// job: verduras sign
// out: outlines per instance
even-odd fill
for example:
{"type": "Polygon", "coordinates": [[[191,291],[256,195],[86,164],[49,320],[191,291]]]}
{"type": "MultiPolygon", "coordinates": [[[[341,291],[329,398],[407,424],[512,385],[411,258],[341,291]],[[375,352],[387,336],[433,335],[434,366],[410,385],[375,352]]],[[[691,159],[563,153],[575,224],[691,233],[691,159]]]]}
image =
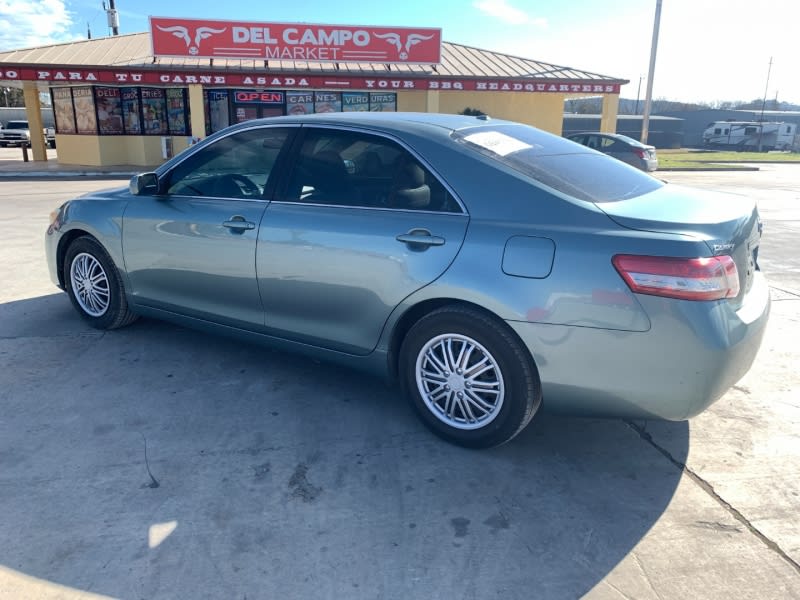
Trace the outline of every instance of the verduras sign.
{"type": "Polygon", "coordinates": [[[180,57],[296,60],[316,62],[339,62],[439,64],[441,52],[441,30],[432,28],[414,28],[297,24],[226,21],[149,17],[154,56],[180,57]]]}

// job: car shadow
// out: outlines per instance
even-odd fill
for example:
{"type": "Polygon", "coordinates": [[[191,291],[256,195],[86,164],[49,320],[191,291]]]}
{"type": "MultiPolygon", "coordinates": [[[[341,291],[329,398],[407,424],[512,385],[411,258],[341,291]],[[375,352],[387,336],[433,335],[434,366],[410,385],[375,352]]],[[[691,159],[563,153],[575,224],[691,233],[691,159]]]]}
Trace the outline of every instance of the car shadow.
{"type": "MultiPolygon", "coordinates": [[[[376,378],[315,361],[149,320],[110,333],[95,332],[84,325],[63,294],[0,304],[0,512],[0,577],[19,585],[60,586],[117,597],[556,598],[579,597],[593,588],[645,537],[672,500],[681,471],[622,421],[540,416],[513,442],[490,451],[469,451],[442,442],[425,430],[395,388],[376,378]]],[[[683,464],[688,450],[689,424],[671,424],[673,458],[683,464]]]]}

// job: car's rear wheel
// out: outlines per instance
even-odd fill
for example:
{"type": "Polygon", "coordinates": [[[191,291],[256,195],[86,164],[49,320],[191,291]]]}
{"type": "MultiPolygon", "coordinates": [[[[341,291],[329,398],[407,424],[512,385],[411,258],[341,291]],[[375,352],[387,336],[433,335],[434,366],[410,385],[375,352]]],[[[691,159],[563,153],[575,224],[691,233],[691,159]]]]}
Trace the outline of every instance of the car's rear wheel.
{"type": "Polygon", "coordinates": [[[122,283],[114,263],[105,250],[97,241],[88,237],[80,237],[73,241],[66,251],[63,265],[65,288],[74,306],[84,320],[94,328],[106,330],[122,327],[135,321],[138,316],[129,310],[122,283]]]}
{"type": "Polygon", "coordinates": [[[484,448],[502,444],[516,436],[530,421],[541,403],[541,389],[538,374],[528,351],[505,324],[480,311],[465,306],[448,306],[429,313],[414,324],[403,341],[400,356],[400,376],[406,394],[422,420],[434,433],[451,442],[467,447],[484,448]]]}

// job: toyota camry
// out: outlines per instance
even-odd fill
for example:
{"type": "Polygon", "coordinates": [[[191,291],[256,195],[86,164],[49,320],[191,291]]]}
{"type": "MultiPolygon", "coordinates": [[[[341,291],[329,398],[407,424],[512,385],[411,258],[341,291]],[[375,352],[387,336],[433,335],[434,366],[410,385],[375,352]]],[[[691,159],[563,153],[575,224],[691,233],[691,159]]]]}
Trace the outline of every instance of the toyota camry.
{"type": "Polygon", "coordinates": [[[134,176],[129,186],[71,199],[54,212],[45,238],[51,280],[67,293],[79,315],[92,327],[108,330],[130,325],[140,314],[269,344],[396,379],[424,424],[446,440],[469,447],[489,447],[509,441],[525,427],[541,407],[571,414],[684,420],[709,407],[752,366],[770,313],[768,287],[757,263],[762,225],[753,199],[719,194],[672,186],[602,153],[522,124],[483,117],[403,113],[336,113],[252,120],[216,133],[153,171],[134,176]]]}

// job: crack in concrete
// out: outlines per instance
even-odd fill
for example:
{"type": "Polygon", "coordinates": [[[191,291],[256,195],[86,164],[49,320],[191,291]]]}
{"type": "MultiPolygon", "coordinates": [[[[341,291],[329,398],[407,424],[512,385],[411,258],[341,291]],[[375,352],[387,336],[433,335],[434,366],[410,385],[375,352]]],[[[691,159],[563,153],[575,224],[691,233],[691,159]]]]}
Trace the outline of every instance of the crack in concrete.
{"type": "Polygon", "coordinates": [[[795,298],[800,298],[800,292],[793,290],[783,288],[770,284],[768,288],[772,289],[797,297],[795,298]]]}
{"type": "Polygon", "coordinates": [[[717,493],[713,486],[685,464],[675,459],[667,449],[659,445],[644,428],[625,418],[624,423],[634,430],[638,435],[666,458],[675,466],[682,471],[725,510],[768,548],[780,557],[800,575],[800,564],[790,556],[775,542],[757,528],[739,511],[717,493]]]}
{"type": "Polygon", "coordinates": [[[634,551],[632,551],[631,554],[636,564],[643,575],[648,585],[654,594],[659,600],[663,600],[661,595],[658,592],[650,576],[647,572],[642,562],[634,551]]]}

